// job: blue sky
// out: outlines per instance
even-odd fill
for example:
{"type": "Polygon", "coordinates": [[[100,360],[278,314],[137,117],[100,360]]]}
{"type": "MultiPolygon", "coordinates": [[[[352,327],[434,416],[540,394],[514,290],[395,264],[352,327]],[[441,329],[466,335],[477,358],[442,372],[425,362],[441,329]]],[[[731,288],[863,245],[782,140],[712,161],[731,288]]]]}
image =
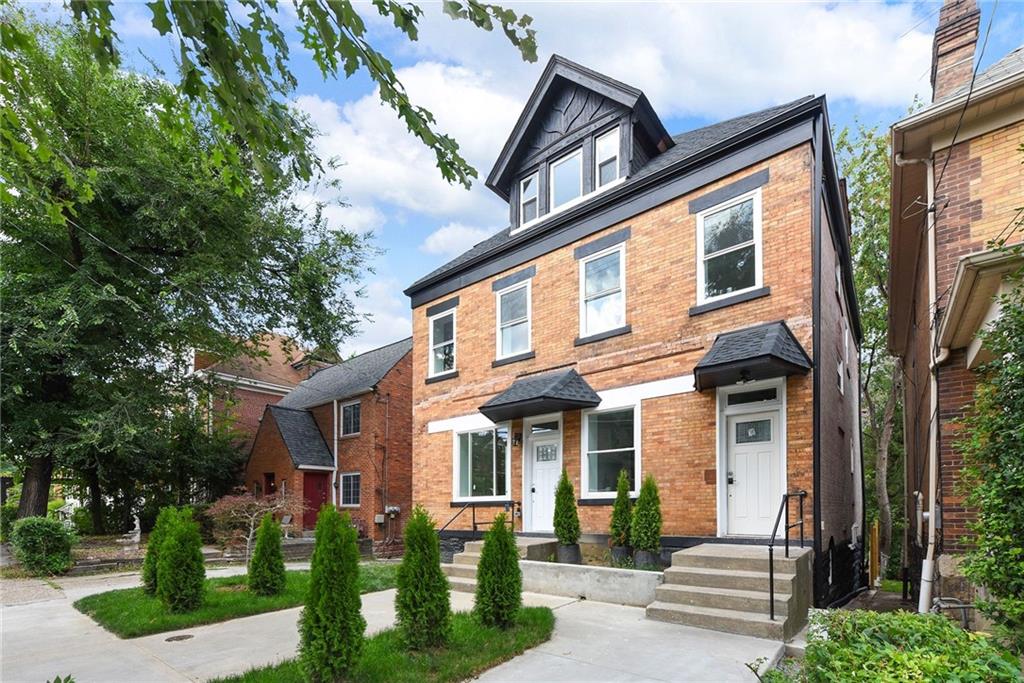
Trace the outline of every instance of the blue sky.
{"type": "MultiPolygon", "coordinates": [[[[405,42],[367,3],[359,4],[377,45],[390,56],[413,100],[434,112],[440,128],[459,141],[464,155],[484,178],[549,56],[555,52],[644,90],[672,134],[811,94],[827,94],[833,125],[842,126],[857,120],[886,127],[904,113],[916,94],[928,100],[931,41],[941,3],[811,2],[764,3],[533,2],[508,5],[534,17],[541,57],[535,64],[524,63],[500,33],[486,33],[442,15],[439,4],[425,4],[419,42],[405,42]]],[[[300,202],[332,201],[328,215],[333,224],[373,233],[382,253],[367,277],[359,308],[373,317],[342,353],[361,352],[410,334],[410,306],[401,291],[416,279],[506,225],[506,206],[479,182],[469,191],[445,183],[434,165],[433,154],[411,137],[390,110],[380,107],[368,78],[359,74],[348,80],[325,82],[293,32],[292,67],[300,82],[294,98],[322,131],[316,145],[323,158],[337,157],[345,164],[333,172],[343,185],[340,196],[302,196],[300,202]]],[[[171,48],[149,26],[150,12],[143,4],[118,3],[114,10],[128,68],[147,68],[139,52],[167,66],[171,48]]],[[[998,5],[981,69],[1020,45],[1024,31],[1024,4],[1004,1],[998,5]]],[[[982,2],[982,34],[992,16],[993,2],[982,2]]],[[[291,9],[284,9],[282,20],[291,21],[291,9]]]]}

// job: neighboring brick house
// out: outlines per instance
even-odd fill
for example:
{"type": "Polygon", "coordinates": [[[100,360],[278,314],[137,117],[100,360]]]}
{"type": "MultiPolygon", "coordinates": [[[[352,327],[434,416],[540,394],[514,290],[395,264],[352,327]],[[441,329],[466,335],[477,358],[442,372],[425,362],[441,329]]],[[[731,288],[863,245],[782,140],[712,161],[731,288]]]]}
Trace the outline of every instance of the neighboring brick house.
{"type": "Polygon", "coordinates": [[[319,508],[328,501],[349,512],[362,533],[380,545],[401,540],[401,531],[411,506],[411,339],[403,340],[353,357],[319,371],[274,405],[266,408],[245,470],[245,486],[258,495],[283,489],[302,492],[307,508],[301,524],[306,529],[314,528],[319,508]]]}
{"type": "MultiPolygon", "coordinates": [[[[973,512],[966,508],[957,484],[963,460],[956,448],[957,420],[972,402],[976,379],[974,370],[989,357],[977,333],[1000,313],[994,298],[1008,287],[1006,277],[1024,264],[990,248],[989,241],[1008,234],[1024,198],[1024,62],[1024,47],[1020,47],[977,75],[971,88],[980,13],[974,0],[953,0],[943,4],[935,36],[932,68],[933,102],[892,126],[893,161],[889,342],[890,350],[901,359],[904,377],[904,427],[906,450],[906,566],[922,609],[931,608],[931,597],[945,596],[972,599],[972,591],[958,570],[959,556],[970,546],[973,512]],[[935,578],[940,584],[921,588],[922,567],[926,578],[935,578]]],[[[1010,243],[1021,241],[1019,233],[1010,243]]]]}
{"type": "Polygon", "coordinates": [[[327,365],[316,360],[284,336],[268,333],[259,340],[261,355],[254,357],[246,356],[222,360],[202,352],[194,353],[193,371],[213,380],[214,388],[209,398],[209,419],[229,418],[241,439],[240,448],[246,451],[250,448],[266,406],[275,404],[298,384],[327,365]]]}
{"type": "Polygon", "coordinates": [[[784,493],[806,489],[806,532],[816,551],[815,604],[842,602],[861,584],[863,514],[858,381],[859,322],[850,265],[845,194],[834,164],[824,97],[810,97],[670,137],[641,91],[557,56],[549,62],[486,182],[509,205],[509,226],[407,288],[413,310],[414,496],[443,525],[461,511],[442,535],[469,536],[502,509],[515,510],[520,533],[551,534],[555,482],[564,467],[577,490],[585,539],[605,542],[617,473],[626,468],[635,494],[644,475],[654,475],[661,491],[664,548],[680,548],[707,542],[767,543],[784,493]]]}

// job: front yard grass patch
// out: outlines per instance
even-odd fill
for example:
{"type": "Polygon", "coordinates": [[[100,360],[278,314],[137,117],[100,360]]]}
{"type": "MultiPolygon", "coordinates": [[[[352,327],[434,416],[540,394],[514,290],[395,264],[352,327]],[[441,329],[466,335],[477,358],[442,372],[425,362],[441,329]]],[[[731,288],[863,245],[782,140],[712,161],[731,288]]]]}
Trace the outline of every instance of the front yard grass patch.
{"type": "MultiPolygon", "coordinates": [[[[300,606],[304,604],[309,582],[309,573],[305,571],[288,571],[286,575],[285,588],[279,595],[264,597],[248,592],[246,575],[206,579],[205,597],[201,606],[194,611],[176,614],[169,612],[156,597],[147,595],[141,587],[110,591],[85,597],[74,603],[75,608],[91,617],[103,627],[122,638],[132,638],[300,606]]],[[[362,593],[374,592],[394,587],[398,564],[377,562],[360,564],[360,588],[362,593]]]]}
{"type": "MultiPolygon", "coordinates": [[[[507,630],[482,626],[470,612],[460,612],[452,615],[452,635],[447,647],[411,652],[406,648],[398,628],[385,630],[367,639],[363,654],[349,680],[361,683],[438,683],[467,680],[548,640],[554,628],[554,614],[550,608],[529,607],[520,609],[515,624],[507,630]]],[[[220,679],[218,683],[304,683],[304,678],[298,661],[293,659],[278,664],[251,670],[238,676],[220,679]]]]}

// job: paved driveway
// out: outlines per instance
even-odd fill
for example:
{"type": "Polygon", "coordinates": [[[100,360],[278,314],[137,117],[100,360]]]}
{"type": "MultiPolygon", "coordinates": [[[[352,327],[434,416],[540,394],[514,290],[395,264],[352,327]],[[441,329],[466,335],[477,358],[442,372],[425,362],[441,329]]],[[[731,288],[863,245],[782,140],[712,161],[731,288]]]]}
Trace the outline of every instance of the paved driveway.
{"type": "MultiPolygon", "coordinates": [[[[71,673],[79,683],[104,682],[203,681],[294,656],[298,640],[296,624],[299,608],[124,641],[99,627],[72,607],[73,601],[85,595],[138,584],[138,573],[61,579],[56,588],[43,582],[3,581],[0,585],[2,604],[2,655],[0,677],[4,682],[40,682],[71,673]]],[[[646,620],[642,609],[535,594],[524,594],[525,604],[550,606],[556,610],[556,631],[551,641],[481,676],[482,681],[598,681],[683,680],[698,681],[755,680],[743,663],[761,657],[775,657],[782,644],[753,638],[718,633],[646,620]]],[[[393,625],[394,590],[363,595],[363,611],[371,633],[393,625]]],[[[472,595],[452,592],[452,609],[465,610],[472,608],[472,595]]],[[[240,567],[208,571],[210,577],[241,573],[240,567]]]]}

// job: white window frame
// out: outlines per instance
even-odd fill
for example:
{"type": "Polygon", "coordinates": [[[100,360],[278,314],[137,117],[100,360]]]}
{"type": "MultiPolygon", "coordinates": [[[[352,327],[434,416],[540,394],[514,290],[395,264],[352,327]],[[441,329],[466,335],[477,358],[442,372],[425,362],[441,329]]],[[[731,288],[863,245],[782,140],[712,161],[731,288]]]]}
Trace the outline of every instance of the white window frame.
{"type": "MultiPolygon", "coordinates": [[[[617,491],[603,492],[589,492],[588,444],[589,416],[595,414],[623,411],[632,408],[634,416],[634,487],[630,492],[631,497],[638,495],[643,476],[641,447],[642,439],[642,413],[641,408],[642,401],[596,408],[581,411],[581,437],[580,464],[581,482],[580,499],[615,499],[617,491]]],[[[612,451],[597,451],[601,452],[614,452],[612,451]]]]}
{"type": "Polygon", "coordinates": [[[339,414],[340,432],[341,438],[360,436],[361,430],[361,400],[356,400],[347,402],[339,406],[339,414]],[[360,430],[355,432],[345,432],[344,408],[359,404],[360,408],[360,418],[359,422],[360,430]]]}
{"type": "Polygon", "coordinates": [[[339,507],[346,508],[357,508],[361,506],[361,472],[355,471],[350,472],[344,472],[339,475],[339,507]],[[360,503],[345,503],[344,500],[345,488],[344,481],[345,477],[350,477],[353,476],[359,476],[359,493],[360,503]]]}
{"type": "Polygon", "coordinates": [[[843,358],[839,357],[837,359],[837,371],[838,387],[840,395],[845,395],[845,370],[843,358]]]}
{"type": "Polygon", "coordinates": [[[453,308],[428,317],[428,378],[447,376],[457,371],[457,355],[458,351],[457,334],[457,308],[453,308]],[[435,345],[434,340],[434,321],[447,315],[452,315],[452,320],[453,332],[452,337],[453,351],[452,355],[453,361],[452,369],[439,372],[434,372],[434,366],[433,362],[435,345]]]}
{"type": "MultiPolygon", "coordinates": [[[[738,196],[699,212],[696,217],[696,231],[697,303],[701,304],[714,302],[755,290],[763,286],[763,251],[762,228],[762,198],[761,187],[738,196]],[[753,234],[752,241],[755,251],[755,281],[752,286],[711,297],[706,297],[706,286],[704,241],[704,220],[709,216],[745,202],[752,199],[753,234]]],[[[749,246],[752,242],[743,243],[715,252],[715,256],[722,255],[749,246]]]]}
{"type": "Polygon", "coordinates": [[[582,147],[578,147],[573,151],[563,155],[549,165],[548,173],[549,183],[549,212],[563,210],[580,202],[588,195],[584,193],[584,169],[582,147]],[[567,162],[574,157],[579,157],[579,184],[580,194],[574,198],[556,207],[554,203],[555,191],[555,169],[562,164],[567,162]]]}
{"type": "Polygon", "coordinates": [[[579,260],[579,337],[584,338],[619,328],[611,328],[604,330],[587,331],[585,280],[586,280],[586,264],[593,261],[609,255],[614,252],[619,252],[620,268],[619,289],[622,295],[622,326],[627,325],[626,316],[627,307],[626,302],[626,257],[625,242],[619,244],[591,255],[579,260]]]}
{"type": "Polygon", "coordinates": [[[495,303],[496,359],[499,360],[528,353],[532,350],[532,293],[531,278],[526,281],[512,285],[495,293],[495,303]],[[527,306],[526,321],[527,325],[527,346],[524,350],[502,355],[502,339],[501,302],[502,296],[524,288],[526,292],[527,306]]]}
{"type": "Polygon", "coordinates": [[[540,205],[539,201],[540,197],[539,192],[539,171],[535,171],[527,175],[520,180],[519,189],[519,221],[520,225],[535,223],[540,217],[540,205]],[[535,183],[535,195],[532,199],[536,204],[536,216],[529,221],[524,221],[524,214],[523,207],[525,203],[523,192],[523,187],[531,178],[535,183]]]}
{"type": "Polygon", "coordinates": [[[594,190],[614,185],[620,178],[620,163],[621,145],[620,130],[617,124],[615,127],[607,131],[601,135],[595,137],[594,148],[594,190]],[[600,185],[600,167],[603,161],[607,161],[610,158],[615,158],[616,177],[604,185],[600,185]],[[616,141],[614,157],[610,157],[603,159],[598,157],[597,152],[601,140],[608,138],[614,136],[616,141]]]}
{"type": "Polygon", "coordinates": [[[510,422],[500,422],[487,427],[457,431],[452,431],[452,502],[511,502],[512,480],[511,456],[512,448],[512,431],[510,422]],[[505,457],[506,487],[506,494],[498,496],[460,496],[459,489],[461,460],[459,447],[462,434],[470,434],[488,431],[495,431],[499,429],[505,429],[507,434],[507,441],[505,457]]]}

